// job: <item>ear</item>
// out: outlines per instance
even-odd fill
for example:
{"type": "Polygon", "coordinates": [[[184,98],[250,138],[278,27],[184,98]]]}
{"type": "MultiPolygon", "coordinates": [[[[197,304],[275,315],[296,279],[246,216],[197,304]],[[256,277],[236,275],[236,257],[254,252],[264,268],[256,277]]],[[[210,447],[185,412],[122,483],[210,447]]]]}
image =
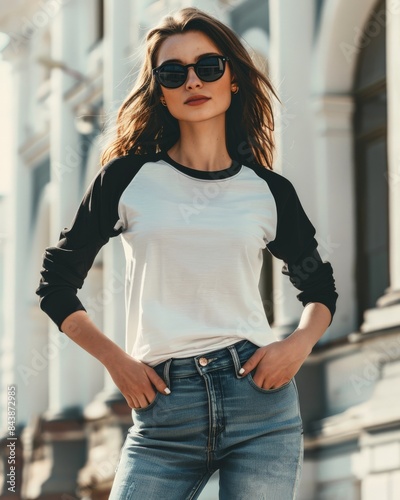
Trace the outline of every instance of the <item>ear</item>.
{"type": "Polygon", "coordinates": [[[231,89],[232,93],[236,95],[238,92],[239,91],[239,87],[237,83],[232,83],[231,85],[231,89]]]}

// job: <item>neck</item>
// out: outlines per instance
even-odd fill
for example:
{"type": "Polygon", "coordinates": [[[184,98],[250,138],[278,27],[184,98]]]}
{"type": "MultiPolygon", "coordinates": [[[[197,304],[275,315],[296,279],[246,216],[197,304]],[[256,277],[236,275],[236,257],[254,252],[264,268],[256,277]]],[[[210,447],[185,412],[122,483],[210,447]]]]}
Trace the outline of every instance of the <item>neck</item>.
{"type": "Polygon", "coordinates": [[[225,115],[221,115],[222,119],[216,120],[215,118],[211,124],[209,120],[198,122],[180,122],[180,137],[176,144],[167,152],[172,159],[181,164],[195,169],[208,171],[219,170],[227,168],[231,165],[232,160],[228,153],[226,146],[225,119],[225,115]]]}

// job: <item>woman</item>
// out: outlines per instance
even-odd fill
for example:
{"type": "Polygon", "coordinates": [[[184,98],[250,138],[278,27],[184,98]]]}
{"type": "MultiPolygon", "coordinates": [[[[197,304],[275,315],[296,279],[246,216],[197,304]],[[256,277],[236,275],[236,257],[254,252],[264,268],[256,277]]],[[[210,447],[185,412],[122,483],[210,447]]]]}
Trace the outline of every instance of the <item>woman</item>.
{"type": "Polygon", "coordinates": [[[295,499],[301,471],[303,448],[302,425],[294,376],[332,320],[337,297],[331,264],[320,260],[314,228],[305,214],[291,181],[272,170],[274,144],[271,97],[276,94],[267,77],[258,71],[239,39],[227,26],[200,10],[187,8],[167,17],[147,35],[147,54],[135,87],[119,109],[116,138],[103,153],[101,169],[87,190],[70,228],[62,231],[57,245],[46,249],[38,293],[41,307],[64,333],[104,364],[132,410],[133,426],[129,429],[120,457],[110,499],[146,498],[183,500],[197,498],[214,470],[220,470],[220,499],[295,499]],[[126,260],[126,353],[95,326],[76,294],[102,245],[121,234],[126,260]],[[298,328],[284,340],[277,341],[266,318],[258,287],[262,263],[262,249],[266,248],[285,263],[282,271],[301,292],[297,297],[305,307],[298,328]]]}

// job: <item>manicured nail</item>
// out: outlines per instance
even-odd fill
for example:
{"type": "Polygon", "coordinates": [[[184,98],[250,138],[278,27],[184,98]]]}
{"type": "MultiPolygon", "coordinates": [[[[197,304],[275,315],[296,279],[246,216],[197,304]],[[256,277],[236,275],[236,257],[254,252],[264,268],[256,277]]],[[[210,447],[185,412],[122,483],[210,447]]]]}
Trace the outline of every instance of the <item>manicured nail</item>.
{"type": "Polygon", "coordinates": [[[239,371],[239,374],[243,374],[245,371],[242,367],[239,371]]]}
{"type": "Polygon", "coordinates": [[[170,394],[171,392],[169,388],[165,388],[164,391],[166,394],[170,394]]]}

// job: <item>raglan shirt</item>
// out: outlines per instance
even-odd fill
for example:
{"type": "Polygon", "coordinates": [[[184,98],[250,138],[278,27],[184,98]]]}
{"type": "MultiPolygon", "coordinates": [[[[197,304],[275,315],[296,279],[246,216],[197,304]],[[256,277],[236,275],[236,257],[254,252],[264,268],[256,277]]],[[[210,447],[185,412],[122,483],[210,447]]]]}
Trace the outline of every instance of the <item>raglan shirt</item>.
{"type": "Polygon", "coordinates": [[[296,296],[304,306],[311,302],[318,302],[327,306],[333,319],[337,297],[331,264],[321,260],[315,235],[316,231],[303,209],[294,187],[283,175],[256,164],[245,165],[234,161],[229,168],[216,171],[197,170],[177,163],[164,151],[153,155],[129,155],[113,159],[102,167],[89,186],[69,228],[64,228],[56,245],[45,249],[40,282],[36,292],[40,297],[40,308],[53,320],[60,330],[63,320],[77,310],[86,310],[77,295],[99,251],[111,238],[121,235],[126,261],[125,298],[126,320],[125,328],[126,352],[152,367],[170,358],[195,356],[247,339],[259,346],[264,346],[277,340],[267,319],[259,289],[264,248],[284,263],[282,272],[301,293],[296,296]]]}

